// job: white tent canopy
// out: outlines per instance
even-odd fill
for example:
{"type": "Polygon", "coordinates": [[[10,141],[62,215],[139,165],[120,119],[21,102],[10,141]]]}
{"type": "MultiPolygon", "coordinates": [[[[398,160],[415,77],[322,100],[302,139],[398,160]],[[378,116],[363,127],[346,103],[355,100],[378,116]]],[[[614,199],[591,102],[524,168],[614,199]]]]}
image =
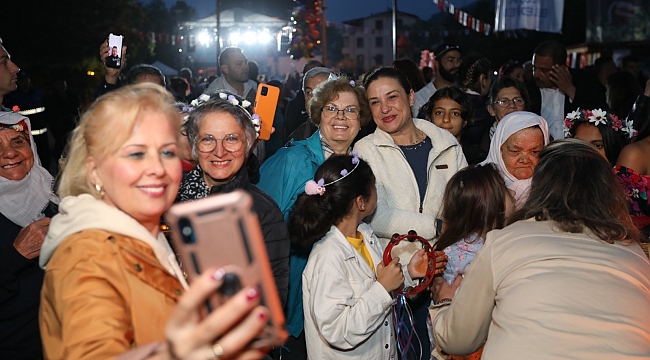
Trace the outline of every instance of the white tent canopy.
{"type": "MultiPolygon", "coordinates": [[[[240,28],[253,27],[280,28],[286,25],[287,21],[257,13],[251,11],[236,7],[221,12],[220,17],[220,28],[242,27],[240,28]]],[[[182,25],[188,27],[216,28],[216,15],[214,14],[199,20],[182,23],[182,25]]]]}

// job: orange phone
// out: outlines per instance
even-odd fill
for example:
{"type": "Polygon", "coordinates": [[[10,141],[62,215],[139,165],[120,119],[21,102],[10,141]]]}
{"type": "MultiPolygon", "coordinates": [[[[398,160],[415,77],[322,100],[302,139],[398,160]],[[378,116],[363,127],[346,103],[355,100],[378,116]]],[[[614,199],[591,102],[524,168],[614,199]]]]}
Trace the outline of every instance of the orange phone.
{"type": "Polygon", "coordinates": [[[261,121],[261,127],[258,139],[263,140],[269,140],[272,130],[274,118],[280,94],[280,89],[277,87],[264,84],[259,84],[257,90],[254,108],[254,113],[260,117],[261,121]]]}
{"type": "Polygon", "coordinates": [[[257,287],[261,293],[261,304],[270,309],[270,317],[262,335],[252,343],[252,347],[259,348],[281,346],[288,336],[281,304],[277,291],[258,219],[255,213],[251,211],[252,197],[241,189],[227,194],[215,195],[194,201],[176,204],[172,206],[165,216],[167,224],[171,227],[172,241],[187,274],[190,285],[205,269],[215,266],[224,268],[227,274],[221,287],[206,303],[204,315],[217,308],[244,287],[257,287]]]}

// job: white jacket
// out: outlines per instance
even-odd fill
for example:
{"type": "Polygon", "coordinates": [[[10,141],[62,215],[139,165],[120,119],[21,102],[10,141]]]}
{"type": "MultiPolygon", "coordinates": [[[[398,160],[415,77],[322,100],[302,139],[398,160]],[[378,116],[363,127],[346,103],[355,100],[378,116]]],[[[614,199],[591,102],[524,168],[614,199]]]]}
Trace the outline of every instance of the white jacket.
{"type": "Polygon", "coordinates": [[[426,194],[420,211],[420,194],[415,176],[401,149],[394,142],[389,134],[378,128],[374,133],[363,138],[356,143],[355,148],[361,158],[368,162],[375,175],[378,198],[377,207],[370,225],[382,244],[386,245],[394,233],[405,234],[410,230],[414,230],[425,239],[431,240],[436,236],[435,222],[442,204],[442,199],[447,182],[457,171],[468,165],[458,141],[448,132],[425,120],[413,119],[415,125],[431,139],[433,146],[428,158],[428,180],[426,194]]]}
{"type": "MultiPolygon", "coordinates": [[[[396,359],[396,343],[392,325],[391,310],[394,301],[391,296],[376,279],[376,275],[361,256],[336,227],[332,226],[329,232],[314,245],[302,277],[303,291],[303,303],[305,318],[305,335],[309,359],[339,360],[344,359],[396,359]]],[[[383,249],[367,224],[361,223],[358,228],[375,266],[382,261],[383,249]]],[[[403,265],[406,286],[412,284],[405,265],[403,265]]]]}

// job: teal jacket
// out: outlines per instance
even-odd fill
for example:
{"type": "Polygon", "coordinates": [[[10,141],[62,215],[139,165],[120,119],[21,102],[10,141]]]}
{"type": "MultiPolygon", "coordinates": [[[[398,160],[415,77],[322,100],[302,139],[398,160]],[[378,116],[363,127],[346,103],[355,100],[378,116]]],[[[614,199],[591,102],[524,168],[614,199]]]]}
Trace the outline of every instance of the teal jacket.
{"type": "MultiPolygon", "coordinates": [[[[318,167],[325,161],[320,139],[320,132],[316,131],[312,136],[305,140],[298,141],[294,143],[290,141],[287,146],[280,149],[263,163],[260,169],[260,180],[257,186],[274,199],[282,212],[288,225],[290,213],[298,196],[304,192],[305,183],[313,178],[318,167]]],[[[305,269],[311,247],[302,248],[292,245],[290,258],[289,291],[286,308],[287,322],[287,329],[291,336],[298,337],[304,328],[304,320],[302,294],[302,274],[305,269]]]]}

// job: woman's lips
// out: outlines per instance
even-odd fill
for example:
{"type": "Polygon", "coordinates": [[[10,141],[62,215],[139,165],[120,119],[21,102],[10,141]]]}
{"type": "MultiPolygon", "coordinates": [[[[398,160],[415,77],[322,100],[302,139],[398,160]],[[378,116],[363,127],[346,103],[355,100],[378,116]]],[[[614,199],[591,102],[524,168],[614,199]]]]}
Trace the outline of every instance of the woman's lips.
{"type": "Polygon", "coordinates": [[[382,119],[383,122],[389,122],[393,121],[396,117],[395,115],[392,115],[384,117],[382,119]]]}

